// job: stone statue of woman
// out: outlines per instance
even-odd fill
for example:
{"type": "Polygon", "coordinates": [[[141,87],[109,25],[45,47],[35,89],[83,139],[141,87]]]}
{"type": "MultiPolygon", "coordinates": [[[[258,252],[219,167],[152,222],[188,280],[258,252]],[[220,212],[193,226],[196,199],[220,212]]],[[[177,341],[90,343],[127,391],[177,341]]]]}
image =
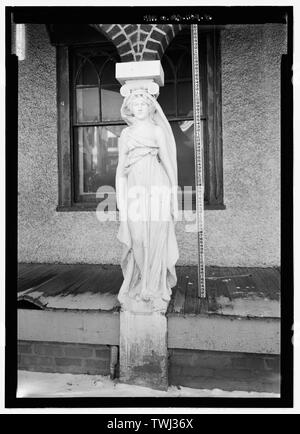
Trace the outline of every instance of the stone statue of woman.
{"type": "Polygon", "coordinates": [[[122,132],[119,141],[119,158],[116,176],[116,190],[120,221],[118,238],[123,245],[121,264],[124,280],[119,292],[118,298],[122,306],[131,311],[145,310],[152,311],[166,311],[171,295],[171,288],[175,286],[177,281],[175,267],[178,257],[178,248],[175,233],[174,223],[176,219],[178,210],[177,203],[177,172],[176,145],[170,125],[157,101],[146,89],[135,89],[125,97],[121,110],[121,115],[128,125],[122,132]]]}

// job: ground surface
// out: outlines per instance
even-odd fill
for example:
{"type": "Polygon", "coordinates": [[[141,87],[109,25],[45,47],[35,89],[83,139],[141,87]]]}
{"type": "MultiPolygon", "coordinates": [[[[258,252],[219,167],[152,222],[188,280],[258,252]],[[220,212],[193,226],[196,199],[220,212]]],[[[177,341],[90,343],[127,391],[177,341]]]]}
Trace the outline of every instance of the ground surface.
{"type": "Polygon", "coordinates": [[[110,380],[109,376],[93,375],[81,375],[33,372],[25,371],[18,371],[18,383],[17,398],[44,397],[143,397],[232,397],[259,398],[263,397],[272,398],[280,398],[279,394],[271,393],[264,393],[240,391],[234,391],[230,392],[218,389],[211,390],[182,387],[178,388],[173,386],[169,387],[168,391],[157,391],[149,388],[124,384],[110,380]]]}

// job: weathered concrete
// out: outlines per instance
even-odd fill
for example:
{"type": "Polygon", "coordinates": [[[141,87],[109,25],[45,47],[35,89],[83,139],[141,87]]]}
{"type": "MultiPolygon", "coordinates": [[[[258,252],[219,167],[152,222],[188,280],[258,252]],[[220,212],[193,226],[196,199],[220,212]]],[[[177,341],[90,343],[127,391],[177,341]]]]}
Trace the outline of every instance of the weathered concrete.
{"type": "MultiPolygon", "coordinates": [[[[199,316],[189,315],[185,316],[173,314],[167,317],[168,332],[167,339],[167,348],[179,348],[201,350],[276,354],[280,354],[280,320],[276,318],[257,318],[237,317],[222,315],[213,315],[199,316]]],[[[120,320],[119,313],[101,312],[89,310],[80,310],[74,311],[62,309],[52,310],[36,310],[18,309],[18,340],[62,342],[71,342],[110,345],[119,345],[120,320]]]]}
{"type": "Polygon", "coordinates": [[[168,315],[168,348],[194,349],[216,351],[226,351],[256,353],[276,354],[280,354],[280,320],[277,318],[257,318],[237,317],[222,315],[196,316],[190,315],[186,316],[168,315]]]}
{"type": "Polygon", "coordinates": [[[119,345],[119,313],[100,312],[88,310],[79,310],[75,311],[62,309],[54,310],[40,310],[18,309],[18,339],[23,340],[61,342],[86,343],[93,344],[119,345]]]}
{"type": "Polygon", "coordinates": [[[134,384],[163,390],[167,390],[168,386],[168,381],[167,366],[168,362],[167,341],[167,320],[164,314],[159,312],[145,313],[125,311],[120,311],[120,381],[131,384],[134,384]]]}
{"type": "MultiPolygon", "coordinates": [[[[232,266],[271,266],[280,264],[280,58],[286,50],[286,26],[281,24],[267,24],[251,26],[229,26],[224,29],[221,36],[224,181],[224,193],[226,210],[205,211],[205,253],[207,265],[232,266]]],[[[117,264],[120,260],[121,247],[116,238],[118,222],[99,223],[94,212],[55,212],[58,201],[57,156],[56,69],[55,48],[51,46],[44,25],[26,25],[27,37],[27,58],[19,64],[19,86],[18,205],[19,209],[18,230],[18,261],[23,262],[107,263],[117,264]]],[[[180,257],[178,265],[197,263],[197,240],[194,233],[185,232],[185,224],[178,222],[176,228],[180,257]]]]}

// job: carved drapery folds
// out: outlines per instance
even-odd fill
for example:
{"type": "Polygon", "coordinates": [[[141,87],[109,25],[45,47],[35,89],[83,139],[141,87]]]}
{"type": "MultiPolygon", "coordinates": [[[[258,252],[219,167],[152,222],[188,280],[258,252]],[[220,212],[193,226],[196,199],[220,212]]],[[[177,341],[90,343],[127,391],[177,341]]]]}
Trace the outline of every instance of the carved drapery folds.
{"type": "Polygon", "coordinates": [[[174,25],[170,24],[155,25],[147,24],[92,24],[90,25],[105,34],[115,45],[119,53],[122,62],[149,60],[160,60],[162,57],[165,50],[177,33],[182,29],[182,25],[178,24],[174,25]]]}

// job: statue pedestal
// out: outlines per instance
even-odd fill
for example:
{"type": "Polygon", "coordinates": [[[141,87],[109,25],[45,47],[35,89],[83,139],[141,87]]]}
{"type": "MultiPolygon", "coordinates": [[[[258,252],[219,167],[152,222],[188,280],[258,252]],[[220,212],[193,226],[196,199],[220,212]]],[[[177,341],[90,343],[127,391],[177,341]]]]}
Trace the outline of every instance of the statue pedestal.
{"type": "Polygon", "coordinates": [[[140,310],[135,305],[135,311],[124,309],[124,305],[120,313],[120,381],[125,383],[148,387],[161,390],[167,390],[168,386],[168,379],[167,370],[168,362],[167,339],[167,319],[165,315],[165,311],[151,311],[147,303],[139,302],[140,310]]]}

